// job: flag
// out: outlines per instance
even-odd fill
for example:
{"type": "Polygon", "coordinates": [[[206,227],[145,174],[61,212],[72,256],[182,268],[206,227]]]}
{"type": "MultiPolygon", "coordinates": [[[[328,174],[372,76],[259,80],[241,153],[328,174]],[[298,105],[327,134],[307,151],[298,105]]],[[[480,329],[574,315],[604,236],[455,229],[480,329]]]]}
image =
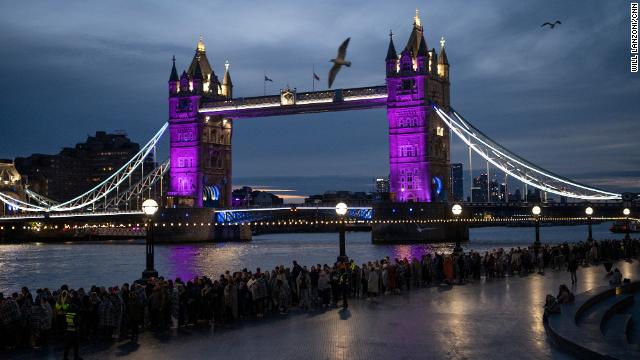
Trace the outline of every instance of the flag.
{"type": "Polygon", "coordinates": [[[318,81],[321,79],[319,77],[314,71],[313,75],[314,79],[318,81]]]}
{"type": "Polygon", "coordinates": [[[272,82],[274,81],[265,75],[264,77],[264,81],[267,82],[267,81],[272,82]]]}

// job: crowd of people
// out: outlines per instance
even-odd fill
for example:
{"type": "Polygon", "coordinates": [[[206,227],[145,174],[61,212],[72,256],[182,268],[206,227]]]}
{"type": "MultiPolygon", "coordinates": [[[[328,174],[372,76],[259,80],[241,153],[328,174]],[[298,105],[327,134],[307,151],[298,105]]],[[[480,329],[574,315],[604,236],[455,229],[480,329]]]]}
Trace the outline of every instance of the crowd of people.
{"type": "Polygon", "coordinates": [[[139,331],[145,329],[156,331],[198,325],[215,327],[228,325],[238,321],[274,316],[284,316],[292,309],[303,311],[347,307],[351,298],[371,298],[406,292],[418,287],[460,284],[477,281],[483,277],[488,281],[508,276],[526,276],[531,273],[544,273],[545,269],[569,269],[574,280],[578,266],[633,257],[640,255],[640,240],[605,240],[556,245],[544,245],[537,243],[525,248],[498,249],[481,253],[473,250],[466,252],[457,246],[450,254],[438,253],[428,254],[419,259],[394,259],[386,258],[359,264],[354,261],[303,266],[294,261],[291,266],[279,266],[267,271],[257,268],[254,272],[246,269],[235,272],[227,271],[216,278],[204,276],[191,279],[165,279],[161,277],[110,287],[97,287],[72,289],[66,284],[55,290],[37,289],[34,293],[26,287],[10,295],[0,294],[0,343],[4,349],[42,347],[53,341],[65,343],[65,355],[73,349],[76,359],[79,340],[111,341],[128,337],[136,342],[139,331]]]}

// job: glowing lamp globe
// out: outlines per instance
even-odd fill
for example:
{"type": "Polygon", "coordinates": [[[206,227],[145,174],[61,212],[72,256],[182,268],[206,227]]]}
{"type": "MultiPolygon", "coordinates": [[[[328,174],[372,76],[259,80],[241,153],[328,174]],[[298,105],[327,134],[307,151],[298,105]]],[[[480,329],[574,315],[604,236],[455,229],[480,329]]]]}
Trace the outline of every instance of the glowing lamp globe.
{"type": "Polygon", "coordinates": [[[626,208],[624,210],[623,208],[623,213],[625,216],[629,216],[631,212],[630,213],[630,209],[626,208]]]}
{"type": "Polygon", "coordinates": [[[159,207],[157,202],[155,200],[151,199],[146,199],[142,204],[142,209],[145,214],[149,216],[153,216],[157,211],[159,207]]]}
{"type": "Polygon", "coordinates": [[[541,208],[537,205],[533,207],[532,210],[533,215],[537,216],[540,215],[541,211],[541,208]]]}
{"type": "Polygon", "coordinates": [[[586,215],[590,216],[593,215],[594,211],[592,207],[587,207],[585,210],[586,215]]]}
{"type": "Polygon", "coordinates": [[[451,211],[452,210],[453,215],[458,216],[462,213],[462,209],[461,205],[457,204],[456,204],[452,207],[451,211]]]}
{"type": "Polygon", "coordinates": [[[335,208],[336,213],[340,216],[344,216],[347,213],[348,207],[344,202],[341,202],[337,204],[335,208]]]}

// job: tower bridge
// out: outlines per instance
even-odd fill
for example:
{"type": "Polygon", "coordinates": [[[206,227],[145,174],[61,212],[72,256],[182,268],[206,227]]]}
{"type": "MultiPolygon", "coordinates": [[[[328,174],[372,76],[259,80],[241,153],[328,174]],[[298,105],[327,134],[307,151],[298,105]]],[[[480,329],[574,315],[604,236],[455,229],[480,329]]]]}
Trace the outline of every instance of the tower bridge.
{"type": "MultiPolygon", "coordinates": [[[[12,209],[49,219],[53,213],[63,214],[90,211],[97,217],[108,212],[123,210],[131,211],[131,200],[155,195],[163,206],[162,217],[178,219],[181,214],[197,214],[199,223],[216,223],[217,217],[230,218],[247,216],[231,209],[232,177],[232,139],[234,122],[248,118],[380,108],[386,108],[389,142],[390,200],[359,213],[370,215],[375,234],[377,225],[384,229],[383,219],[391,219],[399,213],[408,213],[419,204],[424,209],[423,218],[450,217],[449,205],[451,188],[450,163],[451,139],[456,137],[469,149],[508,176],[542,191],[584,202],[623,201],[630,208],[637,199],[636,195],[623,199],[622,195],[581,184],[544,169],[514,154],[486,135],[451,107],[450,95],[450,66],[443,37],[439,43],[439,50],[428,46],[420,17],[416,12],[406,45],[398,53],[391,33],[385,59],[385,84],[361,87],[307,92],[289,88],[281,89],[279,94],[251,97],[234,97],[229,63],[225,63],[221,82],[208,59],[203,38],[199,40],[189,66],[179,75],[174,57],[168,83],[169,120],[132,159],[97,186],[70,200],[57,202],[27,189],[19,195],[0,189],[0,200],[12,209]],[[151,169],[144,169],[145,159],[154,154],[157,143],[168,128],[171,158],[151,169]],[[131,184],[131,174],[141,171],[139,183],[131,184]],[[169,179],[168,184],[163,183],[166,173],[169,179]]],[[[408,230],[395,227],[394,231],[402,238],[408,230]]],[[[492,208],[484,203],[477,210],[492,208]]],[[[476,211],[475,205],[469,205],[468,211],[476,211]]]]}
{"type": "Polygon", "coordinates": [[[179,76],[174,60],[169,80],[169,118],[171,153],[170,186],[167,200],[170,207],[231,207],[231,146],[233,121],[244,118],[386,107],[389,129],[390,188],[396,202],[446,202],[450,189],[449,163],[450,159],[450,138],[449,129],[437,113],[433,105],[449,112],[450,105],[449,64],[443,39],[440,44],[440,52],[427,46],[420,18],[416,12],[408,42],[398,55],[391,33],[385,60],[386,85],[298,93],[295,89],[283,88],[278,95],[244,98],[233,98],[233,87],[228,62],[225,66],[223,81],[219,80],[208,60],[203,39],[199,40],[189,67],[179,76]],[[212,198],[203,196],[207,188],[217,195],[212,198]]]}

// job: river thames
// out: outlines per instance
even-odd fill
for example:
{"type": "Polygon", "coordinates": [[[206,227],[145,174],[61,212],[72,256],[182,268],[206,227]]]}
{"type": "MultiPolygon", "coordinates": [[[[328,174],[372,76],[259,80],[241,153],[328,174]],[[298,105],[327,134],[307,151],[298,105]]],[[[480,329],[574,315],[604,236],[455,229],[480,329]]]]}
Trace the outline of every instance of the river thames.
{"type": "MultiPolygon", "coordinates": [[[[139,278],[144,267],[145,246],[143,240],[98,242],[74,242],[51,244],[36,243],[16,244],[0,244],[0,291],[7,293],[19,290],[23,285],[33,289],[41,287],[57,288],[64,283],[71,287],[110,286],[119,285],[139,278]]],[[[235,271],[243,268],[254,269],[258,267],[269,269],[281,264],[290,266],[293,259],[304,265],[332,263],[336,257],[338,249],[338,233],[291,233],[287,234],[270,234],[255,236],[252,241],[243,243],[225,243],[156,245],[155,265],[161,276],[187,279],[202,275],[217,277],[226,270],[235,271]]],[[[438,251],[451,252],[452,243],[405,245],[373,245],[370,241],[371,232],[348,232],[347,237],[347,255],[360,263],[385,257],[411,258],[438,251]]],[[[467,249],[482,251],[504,247],[527,246],[532,243],[535,229],[523,227],[491,227],[470,229],[470,242],[462,245],[467,249]]],[[[586,240],[587,228],[583,226],[540,227],[542,243],[557,243],[586,240]]],[[[611,222],[593,225],[594,239],[621,239],[624,234],[614,234],[609,231],[611,222]]]]}

